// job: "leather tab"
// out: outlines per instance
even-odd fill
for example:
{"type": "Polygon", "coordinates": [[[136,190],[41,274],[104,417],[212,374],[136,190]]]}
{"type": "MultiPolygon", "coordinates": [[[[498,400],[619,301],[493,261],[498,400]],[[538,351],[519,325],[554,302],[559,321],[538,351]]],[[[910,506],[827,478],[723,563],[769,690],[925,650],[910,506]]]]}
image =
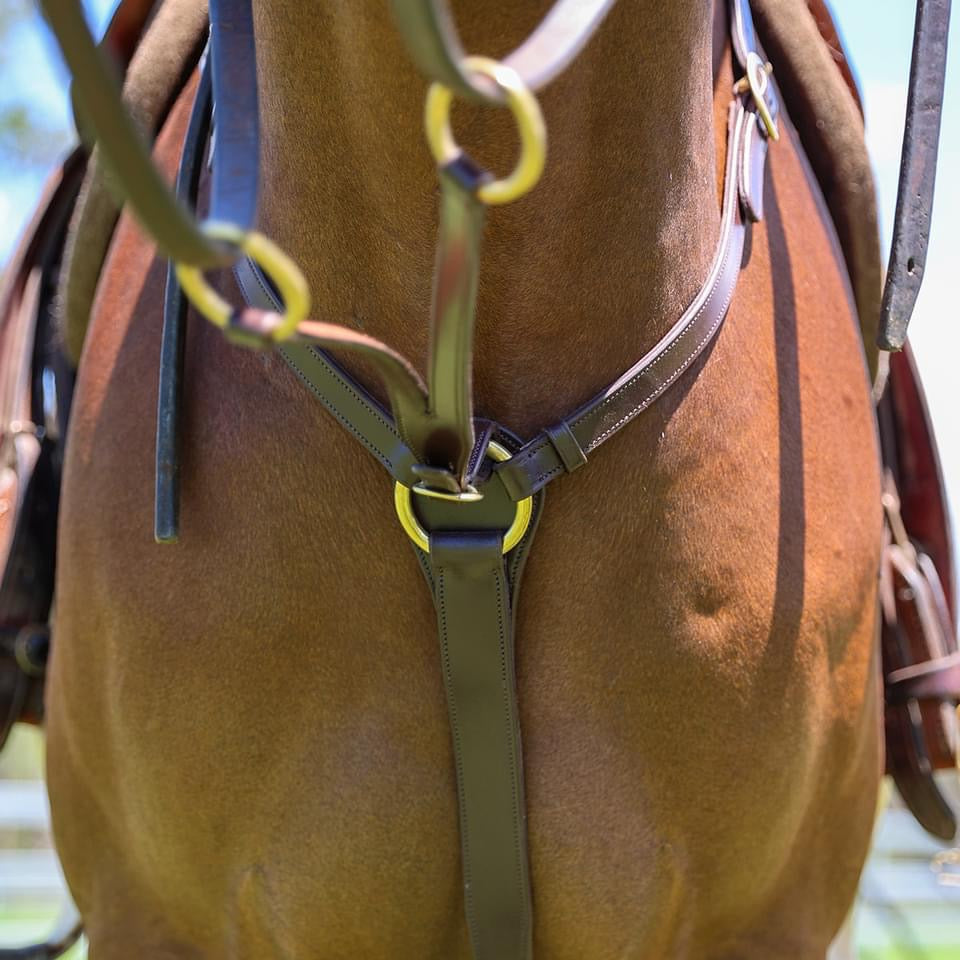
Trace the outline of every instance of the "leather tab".
{"type": "Polygon", "coordinates": [[[502,535],[499,531],[433,532],[430,555],[434,584],[444,683],[448,701],[457,783],[466,917],[475,960],[530,960],[532,953],[532,912],[526,834],[526,819],[515,673],[510,592],[502,552],[502,535]]]}
{"type": "Polygon", "coordinates": [[[761,131],[759,117],[753,113],[749,113],[746,119],[743,144],[738,173],[739,180],[738,184],[742,208],[745,216],[752,222],[759,222],[763,217],[763,194],[765,165],[768,146],[768,139],[761,131]]]}
{"type": "Polygon", "coordinates": [[[566,421],[561,421],[556,424],[546,428],[545,432],[564,465],[566,471],[571,473],[587,463],[587,457],[566,421]]]}

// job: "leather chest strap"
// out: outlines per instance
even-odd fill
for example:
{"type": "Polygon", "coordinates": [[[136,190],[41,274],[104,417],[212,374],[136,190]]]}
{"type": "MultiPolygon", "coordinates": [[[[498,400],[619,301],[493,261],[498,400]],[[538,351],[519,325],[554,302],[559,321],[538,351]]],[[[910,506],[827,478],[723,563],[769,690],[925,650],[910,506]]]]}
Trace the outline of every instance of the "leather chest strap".
{"type": "MultiPolygon", "coordinates": [[[[303,383],[321,402],[325,407],[389,472],[395,480],[411,487],[420,479],[412,470],[419,460],[403,441],[391,415],[323,350],[305,343],[287,342],[278,348],[282,356],[303,383]]],[[[265,310],[282,310],[282,304],[257,267],[247,258],[241,258],[234,267],[234,276],[247,303],[265,310]]]]}
{"type": "Polygon", "coordinates": [[[532,913],[527,850],[526,823],[510,593],[499,532],[475,530],[431,534],[430,557],[439,634],[442,670],[448,705],[456,771],[466,918],[475,960],[528,960],[532,950],[532,913]]]}
{"type": "Polygon", "coordinates": [[[738,96],[731,105],[728,124],[728,148],[719,241],[709,276],[694,301],[661,339],[619,379],[567,417],[528,442],[513,458],[494,467],[513,499],[520,500],[542,488],[552,480],[587,463],[587,455],[650,406],[683,374],[719,331],[732,298],[740,272],[746,227],[742,209],[750,219],[762,209],[762,186],[768,139],[760,132],[755,116],[738,96]]]}

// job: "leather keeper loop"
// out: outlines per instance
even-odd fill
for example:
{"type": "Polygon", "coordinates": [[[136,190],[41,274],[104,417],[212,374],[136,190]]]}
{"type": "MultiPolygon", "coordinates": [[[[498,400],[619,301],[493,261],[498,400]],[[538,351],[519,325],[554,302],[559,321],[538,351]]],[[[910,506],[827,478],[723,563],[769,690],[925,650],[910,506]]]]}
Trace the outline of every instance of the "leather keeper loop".
{"type": "Polygon", "coordinates": [[[566,421],[562,421],[547,428],[543,431],[549,439],[568,473],[571,473],[587,463],[587,457],[566,421]]]}

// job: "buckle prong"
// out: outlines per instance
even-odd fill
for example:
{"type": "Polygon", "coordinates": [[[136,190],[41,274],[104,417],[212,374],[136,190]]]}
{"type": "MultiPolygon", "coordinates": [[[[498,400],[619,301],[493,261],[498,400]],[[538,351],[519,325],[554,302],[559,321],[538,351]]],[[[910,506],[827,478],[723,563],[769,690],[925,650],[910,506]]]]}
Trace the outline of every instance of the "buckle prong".
{"type": "MultiPolygon", "coordinates": [[[[422,525],[414,510],[412,493],[416,492],[422,495],[438,496],[438,493],[418,485],[411,488],[399,482],[395,483],[394,496],[394,504],[401,525],[413,542],[423,551],[429,552],[430,546],[429,532],[422,525]]],[[[503,553],[506,554],[520,542],[528,529],[533,514],[533,500],[532,496],[517,502],[513,520],[503,537],[503,553]]],[[[504,462],[510,459],[512,455],[509,450],[495,441],[489,440],[486,455],[496,462],[504,462]]],[[[483,496],[475,491],[473,497],[467,492],[457,495],[442,494],[440,498],[454,500],[461,503],[475,501],[483,496]]]]}
{"type": "Polygon", "coordinates": [[[771,62],[764,62],[756,52],[751,51],[747,54],[745,68],[745,75],[734,84],[734,93],[739,94],[750,93],[768,135],[772,141],[777,142],[780,136],[778,129],[765,96],[773,70],[771,62]]]}

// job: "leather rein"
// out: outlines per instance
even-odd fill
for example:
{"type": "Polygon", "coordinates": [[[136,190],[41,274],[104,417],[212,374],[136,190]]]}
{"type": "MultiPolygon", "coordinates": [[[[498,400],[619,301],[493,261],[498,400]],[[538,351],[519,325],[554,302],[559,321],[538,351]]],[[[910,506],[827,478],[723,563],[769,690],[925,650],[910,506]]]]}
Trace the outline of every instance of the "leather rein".
{"type": "Polygon", "coordinates": [[[583,467],[597,447],[663,396],[715,337],[725,318],[739,275],[746,231],[763,216],[763,184],[768,143],[777,139],[778,100],[756,40],[747,0],[729,0],[731,40],[739,75],[730,102],[720,232],[712,266],[698,294],[656,345],[604,390],[526,442],[505,427],[476,417],[472,387],[472,351],[482,228],[488,207],[511,202],[533,188],[545,162],[546,132],[535,93],[561,72],[587,43],[614,0],[559,0],[526,42],[501,62],[464,55],[445,0],[392,0],[393,15],[415,62],[432,82],[425,111],[428,143],[436,160],[441,189],[439,237],[431,314],[431,352],[426,381],[408,360],[380,341],[343,326],[309,319],[310,293],[297,265],[255,229],[259,152],[255,46],[250,0],[210,0],[210,39],[173,194],[166,188],[129,120],[74,0],[41,0],[74,77],[75,95],[132,210],[170,262],[164,307],[157,442],[156,539],[168,543],[178,539],[179,404],[186,311],[191,304],[238,344],[277,348],[301,380],[392,476],[398,518],[410,537],[434,601],[456,772],[466,919],[475,960],[531,960],[532,916],[520,732],[514,666],[513,625],[521,577],[550,481],[583,467]],[[512,174],[497,180],[458,147],[448,124],[453,96],[511,109],[518,127],[522,154],[512,174]],[[360,354],[373,364],[390,400],[386,410],[330,356],[341,351],[360,354]],[[215,105],[210,216],[201,224],[192,215],[215,105]],[[201,270],[231,265],[247,304],[234,308],[207,284],[201,270]]]}

